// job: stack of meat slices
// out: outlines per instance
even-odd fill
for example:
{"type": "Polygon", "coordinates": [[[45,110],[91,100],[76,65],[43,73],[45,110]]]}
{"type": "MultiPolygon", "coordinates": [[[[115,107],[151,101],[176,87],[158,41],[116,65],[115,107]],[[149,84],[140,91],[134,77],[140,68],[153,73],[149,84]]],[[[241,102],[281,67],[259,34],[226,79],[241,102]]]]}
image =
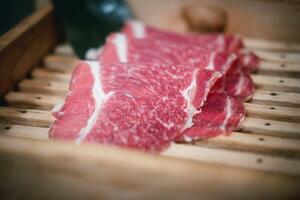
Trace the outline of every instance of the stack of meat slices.
{"type": "Polygon", "coordinates": [[[208,138],[222,134],[228,134],[234,130],[238,129],[245,116],[245,111],[242,101],[250,100],[254,92],[254,85],[249,74],[256,70],[258,65],[258,59],[254,54],[244,51],[242,41],[235,36],[213,35],[182,35],[168,32],[148,27],[137,21],[131,21],[126,24],[121,33],[114,33],[109,36],[105,45],[102,49],[92,54],[97,61],[83,61],[79,63],[72,76],[69,92],[64,104],[56,106],[52,111],[56,119],[50,131],[50,138],[69,140],[79,143],[84,142],[108,144],[138,149],[151,152],[160,152],[169,146],[172,141],[189,141],[208,138]]]}

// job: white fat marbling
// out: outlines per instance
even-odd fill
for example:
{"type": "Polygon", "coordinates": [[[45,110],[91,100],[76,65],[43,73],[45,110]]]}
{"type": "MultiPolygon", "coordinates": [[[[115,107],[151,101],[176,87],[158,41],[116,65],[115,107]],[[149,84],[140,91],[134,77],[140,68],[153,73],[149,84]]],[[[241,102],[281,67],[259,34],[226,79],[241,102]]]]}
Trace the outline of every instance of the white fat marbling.
{"type": "Polygon", "coordinates": [[[192,103],[193,100],[192,93],[195,88],[196,90],[197,84],[196,80],[197,76],[198,70],[195,70],[193,74],[192,80],[189,86],[188,87],[181,91],[182,95],[184,98],[186,102],[186,108],[185,110],[187,114],[187,118],[186,122],[183,127],[181,131],[186,130],[184,129],[188,128],[192,127],[193,123],[193,116],[198,113],[198,110],[194,107],[192,103]]]}
{"type": "Polygon", "coordinates": [[[132,22],[131,20],[131,25],[133,34],[135,38],[142,39],[140,38],[145,38],[145,27],[143,23],[139,21],[135,20],[133,20],[132,22]]]}
{"type": "Polygon", "coordinates": [[[57,104],[53,107],[51,111],[53,113],[57,113],[62,111],[59,110],[61,110],[64,104],[65,103],[59,103],[57,104]]]}
{"type": "Polygon", "coordinates": [[[206,82],[204,97],[205,97],[202,102],[201,101],[200,107],[203,105],[207,98],[208,94],[211,89],[211,87],[214,85],[211,83],[215,82],[216,78],[220,78],[222,76],[220,72],[214,72],[212,77],[206,82]]]}
{"type": "Polygon", "coordinates": [[[214,70],[215,66],[214,65],[214,61],[216,54],[216,52],[213,52],[210,56],[209,62],[206,68],[206,69],[210,70],[214,70]]]}
{"type": "Polygon", "coordinates": [[[115,36],[114,40],[113,41],[116,47],[118,57],[120,62],[122,63],[126,63],[127,61],[127,40],[126,35],[125,35],[121,33],[117,33],[115,36]]]}
{"type": "Polygon", "coordinates": [[[96,60],[98,59],[100,54],[101,54],[102,48],[102,46],[98,47],[100,48],[92,48],[88,49],[85,55],[85,58],[88,60],[96,60]]]}
{"type": "Polygon", "coordinates": [[[227,129],[226,128],[227,123],[230,118],[232,115],[232,103],[229,97],[227,97],[226,102],[226,106],[225,110],[226,114],[225,118],[221,126],[219,127],[223,130],[227,129]]]}
{"type": "Polygon", "coordinates": [[[102,106],[105,102],[113,93],[112,91],[106,94],[105,93],[102,86],[100,74],[101,72],[101,67],[99,62],[93,61],[86,61],[89,66],[94,79],[94,81],[92,91],[92,95],[94,99],[95,102],[94,111],[88,120],[86,126],[82,128],[81,129],[78,137],[75,142],[76,144],[80,144],[87,136],[90,132],[94,126],[96,122],[102,106]]]}
{"type": "Polygon", "coordinates": [[[233,53],[229,55],[227,61],[226,61],[223,73],[225,72],[226,73],[229,69],[234,61],[237,59],[237,55],[233,53]]]}
{"type": "Polygon", "coordinates": [[[235,95],[240,95],[242,91],[243,87],[243,86],[245,83],[244,76],[242,75],[239,76],[239,81],[237,85],[236,84],[236,88],[235,95]]]}

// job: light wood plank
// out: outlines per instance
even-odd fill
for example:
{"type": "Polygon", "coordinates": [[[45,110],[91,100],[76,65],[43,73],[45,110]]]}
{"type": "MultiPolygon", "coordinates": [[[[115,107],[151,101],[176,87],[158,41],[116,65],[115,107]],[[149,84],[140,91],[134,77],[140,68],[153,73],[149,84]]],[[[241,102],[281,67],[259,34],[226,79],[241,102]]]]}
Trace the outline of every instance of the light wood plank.
{"type": "Polygon", "coordinates": [[[20,108],[30,108],[35,109],[48,110],[52,109],[55,105],[64,101],[64,97],[62,96],[47,95],[38,93],[15,92],[14,92],[10,92],[5,96],[5,100],[6,100],[9,106],[20,108]]]}
{"type": "Polygon", "coordinates": [[[292,77],[299,78],[300,76],[300,63],[294,64],[296,63],[278,62],[273,62],[261,60],[258,74],[266,75],[270,75],[283,77],[287,77],[294,78],[292,77]]]}
{"type": "Polygon", "coordinates": [[[300,120],[300,108],[285,107],[275,106],[261,105],[246,103],[244,103],[247,113],[248,116],[250,117],[254,117],[268,119],[280,120],[284,121],[295,122],[299,122],[300,120]]]}
{"type": "Polygon", "coordinates": [[[69,72],[73,70],[76,65],[77,62],[79,61],[78,58],[69,56],[70,57],[63,56],[49,55],[45,57],[43,62],[44,62],[45,67],[54,71],[65,72],[69,72]]]}
{"type": "Polygon", "coordinates": [[[66,94],[68,90],[68,84],[60,82],[47,81],[39,80],[40,81],[34,80],[24,79],[19,83],[19,87],[20,91],[25,92],[39,93],[46,94],[60,95],[62,96],[66,95],[66,94]]]}
{"type": "Polygon", "coordinates": [[[288,92],[295,92],[299,93],[300,91],[300,79],[292,78],[280,77],[261,75],[252,75],[252,78],[256,86],[260,89],[267,90],[271,90],[275,92],[277,91],[288,92]]]}
{"type": "Polygon", "coordinates": [[[256,50],[260,50],[258,49],[265,50],[271,50],[293,52],[300,52],[300,44],[295,42],[295,43],[282,42],[276,41],[272,41],[257,39],[248,38],[244,38],[244,41],[246,48],[256,50]]]}
{"type": "MultiPolygon", "coordinates": [[[[252,134],[247,134],[236,132],[234,132],[230,137],[226,136],[219,136],[208,140],[204,140],[198,141],[193,144],[197,145],[221,149],[231,149],[241,151],[253,152],[260,153],[269,154],[273,155],[300,159],[300,140],[288,139],[280,138],[269,136],[263,136],[252,134]]],[[[48,128],[36,127],[19,125],[11,124],[0,124],[0,134],[16,137],[37,139],[42,140],[48,140],[48,128]]]]}
{"type": "Polygon", "coordinates": [[[254,50],[255,54],[259,56],[261,59],[266,60],[279,62],[296,63],[300,63],[300,52],[295,53],[293,52],[282,52],[270,51],[258,50],[254,50]]]}
{"type": "Polygon", "coordinates": [[[299,123],[295,123],[278,121],[267,119],[263,119],[253,118],[247,117],[243,123],[242,124],[242,130],[244,131],[258,134],[275,136],[279,137],[300,138],[300,125],[299,123]]]}
{"type": "Polygon", "coordinates": [[[33,139],[42,140],[48,140],[48,128],[37,127],[31,126],[27,126],[11,124],[6,124],[0,123],[0,135],[4,135],[16,137],[33,139]]]}
{"type": "Polygon", "coordinates": [[[49,127],[53,121],[54,119],[50,112],[48,111],[37,110],[31,109],[20,109],[8,107],[0,107],[0,120],[2,124],[3,122],[7,123],[32,126],[41,127],[49,127]]]}
{"type": "Polygon", "coordinates": [[[69,82],[70,78],[71,78],[71,74],[70,73],[58,72],[60,73],[50,71],[44,68],[37,68],[33,70],[31,74],[32,78],[37,79],[50,80],[64,82],[69,82]]]}
{"type": "Polygon", "coordinates": [[[281,138],[270,136],[263,136],[255,133],[251,134],[247,134],[238,132],[234,132],[229,136],[223,136],[223,135],[213,138],[206,140],[201,140],[194,143],[196,144],[205,147],[223,149],[227,149],[239,151],[243,151],[259,153],[267,154],[271,155],[282,156],[290,158],[295,158],[300,159],[300,140],[281,138]]]}
{"type": "MultiPolygon", "coordinates": [[[[29,199],[36,197],[40,199],[61,199],[66,196],[73,199],[82,199],[86,198],[97,199],[156,199],[160,198],[181,199],[199,199],[200,195],[204,199],[239,199],[254,196],[259,199],[283,199],[287,197],[297,197],[300,193],[298,189],[300,182],[299,178],[282,174],[265,172],[215,164],[205,162],[151,155],[132,151],[100,146],[85,145],[77,146],[66,143],[54,142],[45,142],[34,140],[28,140],[9,137],[1,137],[0,144],[1,177],[6,177],[5,184],[0,185],[1,189],[8,191],[3,198],[21,197],[17,191],[28,191],[22,194],[22,198],[29,199]],[[238,188],[233,195],[232,188],[238,188]]],[[[274,164],[274,168],[280,166],[281,162],[265,159],[263,166],[274,164]]],[[[286,162],[281,171],[286,170],[289,166],[286,162]]],[[[294,162],[290,167],[292,172],[295,166],[294,162]]],[[[258,157],[253,157],[255,164],[258,157]]]]}
{"type": "MultiPolygon", "coordinates": [[[[300,138],[300,133],[299,131],[300,125],[295,123],[275,121],[273,120],[267,120],[252,118],[248,118],[243,122],[242,127],[243,131],[255,133],[265,135],[271,135],[279,137],[296,138],[300,138]]],[[[27,125],[47,127],[52,123],[54,119],[50,112],[46,111],[31,109],[24,109],[8,107],[0,107],[0,119],[4,120],[4,121],[13,123],[21,125],[27,125]],[[23,112],[27,115],[19,115],[23,112]]],[[[29,105],[33,105],[29,102],[27,107],[23,105],[22,107],[31,108],[36,108],[29,105]]],[[[44,97],[40,94],[38,95],[47,100],[46,96],[44,97]]],[[[57,102],[60,103],[61,101],[57,102]]]]}
{"type": "Polygon", "coordinates": [[[174,144],[163,153],[165,155],[171,156],[191,159],[208,162],[231,166],[236,166],[246,168],[259,170],[270,171],[278,173],[282,173],[300,176],[300,161],[263,155],[253,153],[239,152],[229,150],[219,149],[214,149],[196,146],[191,145],[179,144],[174,144]]]}
{"type": "Polygon", "coordinates": [[[55,49],[54,50],[54,54],[64,56],[75,56],[74,50],[73,49],[69,43],[65,43],[63,44],[57,45],[55,49]]]}
{"type": "Polygon", "coordinates": [[[266,105],[270,105],[271,106],[273,105],[291,107],[300,107],[300,94],[298,93],[292,93],[280,92],[276,92],[261,90],[256,90],[252,99],[251,103],[266,105]]]}

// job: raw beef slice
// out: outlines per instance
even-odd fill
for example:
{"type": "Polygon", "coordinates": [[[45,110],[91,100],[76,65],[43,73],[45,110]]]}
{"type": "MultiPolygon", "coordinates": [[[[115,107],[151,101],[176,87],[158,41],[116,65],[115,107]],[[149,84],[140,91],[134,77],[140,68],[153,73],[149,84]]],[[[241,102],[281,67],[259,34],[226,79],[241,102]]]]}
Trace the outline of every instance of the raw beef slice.
{"type": "Polygon", "coordinates": [[[165,44],[159,41],[153,40],[154,41],[139,39],[132,39],[123,34],[113,34],[108,37],[107,42],[103,49],[99,59],[103,64],[120,63],[158,63],[166,65],[187,65],[196,68],[214,70],[218,71],[223,74],[226,74],[223,82],[220,80],[218,85],[222,85],[227,91],[229,95],[234,96],[243,100],[250,100],[254,93],[254,84],[247,69],[243,68],[236,55],[223,52],[215,52],[210,50],[197,47],[191,47],[188,45],[180,45],[168,43],[165,44]]]}
{"type": "Polygon", "coordinates": [[[204,127],[203,124],[198,123],[194,125],[192,129],[194,133],[184,138],[193,138],[195,139],[211,137],[220,134],[229,132],[238,128],[245,115],[242,103],[238,100],[229,96],[237,96],[243,100],[252,96],[254,89],[253,83],[250,77],[248,77],[248,73],[241,73],[246,70],[236,63],[235,55],[229,55],[223,52],[212,52],[208,50],[197,48],[185,48],[185,45],[178,49],[178,45],[174,45],[162,46],[160,42],[154,41],[150,43],[149,40],[143,40],[129,39],[122,34],[115,34],[110,36],[102,52],[100,59],[102,63],[116,63],[120,62],[139,63],[159,63],[168,65],[175,64],[183,64],[191,66],[191,68],[195,68],[216,70],[226,75],[219,79],[218,82],[214,88],[214,90],[222,91],[226,90],[228,92],[217,95],[221,98],[229,99],[233,106],[240,108],[237,111],[233,109],[231,117],[225,121],[221,121],[225,115],[226,109],[226,105],[221,99],[213,98],[215,95],[210,98],[206,104],[208,105],[219,105],[218,112],[208,113],[215,109],[207,109],[207,105],[203,111],[207,111],[197,115],[198,119],[206,118],[208,121],[212,115],[219,114],[215,117],[220,120],[215,121],[213,131],[211,127],[204,127]],[[236,120],[234,124],[232,119],[234,116],[236,120]],[[156,51],[156,49],[160,49],[160,51],[156,51]],[[221,109],[223,105],[223,110],[221,109]]]}
{"type": "Polygon", "coordinates": [[[146,26],[140,21],[133,20],[127,22],[123,28],[122,32],[126,34],[129,37],[141,39],[149,38],[161,41],[166,41],[177,44],[180,43],[189,44],[189,45],[205,47],[209,48],[213,50],[226,51],[232,52],[236,51],[241,48],[243,48],[242,40],[238,37],[233,35],[213,34],[202,35],[198,34],[182,34],[170,32],[163,30],[158,29],[150,26],[146,26]]]}
{"type": "Polygon", "coordinates": [[[64,104],[54,110],[55,122],[50,130],[50,138],[68,140],[74,141],[78,144],[84,142],[107,144],[112,144],[125,147],[141,149],[145,151],[156,152],[160,151],[167,147],[173,140],[179,137],[182,131],[193,126],[193,117],[198,113],[200,108],[209,92],[210,89],[221,75],[217,72],[206,70],[195,69],[185,66],[166,66],[159,64],[123,64],[101,65],[97,62],[81,62],[77,67],[73,73],[70,85],[70,90],[64,104]]]}
{"type": "Polygon", "coordinates": [[[127,37],[131,38],[142,39],[146,39],[152,41],[154,40],[165,43],[177,44],[175,45],[182,44],[187,45],[191,47],[199,47],[209,49],[214,51],[218,51],[233,52],[237,53],[241,63],[242,63],[243,67],[248,68],[252,72],[258,70],[259,64],[259,60],[257,56],[253,53],[249,51],[246,51],[243,49],[244,45],[240,37],[235,35],[213,34],[181,34],[158,29],[150,26],[146,26],[140,21],[133,20],[127,22],[123,28],[123,32],[127,37]]]}

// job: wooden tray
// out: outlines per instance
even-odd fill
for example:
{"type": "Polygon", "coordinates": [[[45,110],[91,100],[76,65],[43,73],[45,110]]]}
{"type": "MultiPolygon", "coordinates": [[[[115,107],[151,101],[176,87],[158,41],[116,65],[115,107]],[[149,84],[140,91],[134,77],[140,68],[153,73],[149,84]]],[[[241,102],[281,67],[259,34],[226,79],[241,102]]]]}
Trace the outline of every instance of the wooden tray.
{"type": "Polygon", "coordinates": [[[13,199],[20,198],[30,199],[34,198],[55,199],[65,198],[72,199],[92,198],[111,199],[239,199],[299,199],[300,195],[300,53],[300,44],[286,44],[246,39],[246,47],[253,50],[263,59],[261,68],[258,74],[253,75],[257,90],[251,103],[245,103],[248,115],[239,132],[235,132],[229,137],[222,136],[207,140],[194,142],[193,144],[175,144],[160,155],[154,155],[111,147],[84,145],[77,146],[72,144],[48,140],[48,129],[53,120],[50,110],[54,105],[63,100],[66,93],[71,72],[77,60],[68,44],[57,45],[61,38],[54,20],[52,6],[48,5],[23,21],[0,40],[0,91],[8,105],[0,107],[0,177],[3,178],[0,184],[1,197],[13,199]],[[18,82],[17,87],[12,86],[18,82]]]}

